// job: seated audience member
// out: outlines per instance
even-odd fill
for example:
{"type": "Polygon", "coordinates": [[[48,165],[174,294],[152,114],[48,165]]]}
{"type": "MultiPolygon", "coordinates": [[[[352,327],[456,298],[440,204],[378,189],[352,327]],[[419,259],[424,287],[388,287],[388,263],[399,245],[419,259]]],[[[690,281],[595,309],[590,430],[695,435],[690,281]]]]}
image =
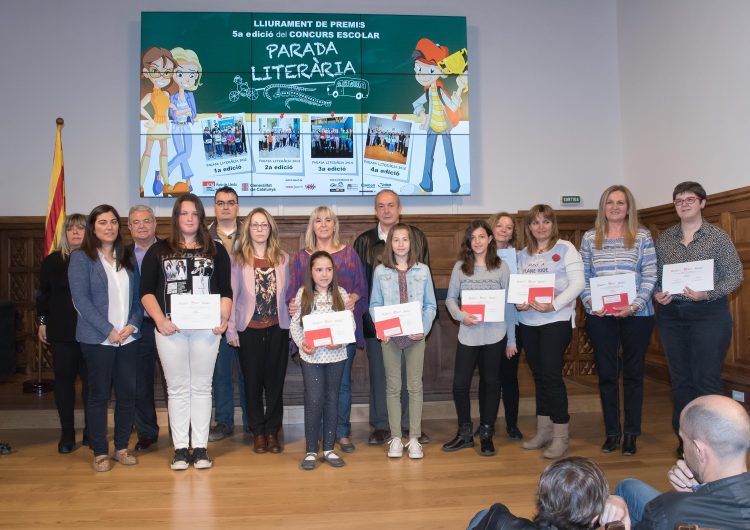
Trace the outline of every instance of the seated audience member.
{"type": "MultiPolygon", "coordinates": [[[[621,499],[615,499],[607,504],[609,487],[606,477],[600,467],[593,461],[583,457],[569,457],[557,461],[547,467],[540,477],[536,500],[537,513],[532,520],[514,516],[503,504],[498,503],[476,514],[466,530],[535,529],[558,529],[583,530],[592,529],[610,522],[628,519],[625,507],[621,499]]],[[[630,528],[626,521],[625,528],[630,528]]]]}
{"type": "Polygon", "coordinates": [[[680,435],[684,443],[684,460],[678,460],[667,474],[674,491],[661,494],[655,489],[636,479],[626,479],[617,486],[615,493],[625,499],[635,529],[672,529],[676,523],[687,523],[706,527],[726,529],[750,528],[750,474],[747,469],[747,457],[750,446],[750,417],[740,404],[725,396],[711,395],[696,398],[683,409],[680,419],[680,435]]]}

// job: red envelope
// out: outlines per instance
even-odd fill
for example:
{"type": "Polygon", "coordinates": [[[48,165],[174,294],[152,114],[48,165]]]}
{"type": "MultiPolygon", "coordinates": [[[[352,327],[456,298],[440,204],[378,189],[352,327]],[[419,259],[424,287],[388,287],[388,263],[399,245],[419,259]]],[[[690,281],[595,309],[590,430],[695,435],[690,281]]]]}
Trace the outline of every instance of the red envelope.
{"type": "Polygon", "coordinates": [[[312,330],[308,331],[304,331],[305,341],[309,346],[314,347],[324,346],[333,344],[332,336],[330,328],[324,328],[322,329],[312,330]],[[322,343],[321,339],[328,339],[328,342],[323,342],[322,343]],[[321,341],[316,343],[317,341],[321,341]]]}
{"type": "Polygon", "coordinates": [[[389,319],[388,319],[377,322],[375,322],[376,334],[378,339],[382,340],[386,338],[385,331],[390,330],[394,328],[398,328],[398,333],[394,334],[389,334],[388,337],[394,336],[398,336],[402,334],[402,329],[399,317],[394,317],[389,319]]]}
{"type": "Polygon", "coordinates": [[[484,322],[485,310],[485,304],[463,304],[461,308],[463,312],[472,314],[479,317],[479,321],[484,322]]]}
{"type": "Polygon", "coordinates": [[[603,309],[605,310],[605,314],[613,314],[618,311],[623,307],[629,305],[629,302],[627,293],[621,293],[618,295],[608,295],[603,297],[603,309]],[[604,299],[611,299],[607,302],[605,302],[604,299]],[[613,299],[618,296],[620,298],[613,299]]]}
{"type": "Polygon", "coordinates": [[[543,298],[545,297],[549,298],[550,302],[544,302],[546,303],[550,303],[553,301],[554,293],[554,287],[530,287],[528,295],[528,302],[530,303],[536,301],[539,297],[543,298]]]}

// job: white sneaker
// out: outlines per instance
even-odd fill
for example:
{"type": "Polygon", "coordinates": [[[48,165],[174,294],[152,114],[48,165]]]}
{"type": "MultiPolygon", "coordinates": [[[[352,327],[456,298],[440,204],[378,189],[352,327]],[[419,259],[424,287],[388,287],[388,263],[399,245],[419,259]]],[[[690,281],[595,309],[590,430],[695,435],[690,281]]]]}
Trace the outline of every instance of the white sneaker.
{"type": "Polygon", "coordinates": [[[387,456],[391,458],[398,458],[402,457],[404,447],[401,439],[397,437],[393,437],[390,441],[387,456]]]}
{"type": "Polygon", "coordinates": [[[422,447],[417,438],[411,438],[407,445],[409,458],[414,459],[422,459],[424,455],[422,447]]]}

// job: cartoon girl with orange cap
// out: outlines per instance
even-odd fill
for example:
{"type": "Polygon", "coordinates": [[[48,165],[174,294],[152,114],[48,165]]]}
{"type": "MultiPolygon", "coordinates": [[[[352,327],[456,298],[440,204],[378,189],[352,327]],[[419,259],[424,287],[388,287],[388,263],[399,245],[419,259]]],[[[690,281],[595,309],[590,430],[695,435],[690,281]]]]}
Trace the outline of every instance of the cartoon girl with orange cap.
{"type": "Polygon", "coordinates": [[[433,189],[432,173],[434,160],[434,153],[438,137],[442,138],[450,184],[450,193],[458,193],[461,187],[456,168],[450,134],[451,129],[458,124],[460,117],[459,108],[462,102],[462,95],[468,85],[466,73],[456,76],[457,90],[449,94],[440,78],[449,77],[438,64],[449,56],[448,48],[437,44],[426,38],[422,38],[418,42],[412,55],[416,80],[424,89],[424,93],[413,103],[414,113],[421,121],[420,128],[427,130],[424,168],[420,188],[425,193],[431,193],[433,189]]]}
{"type": "Polygon", "coordinates": [[[140,192],[142,197],[144,192],[144,183],[149,166],[154,142],[159,141],[159,162],[161,181],[155,177],[153,185],[154,196],[162,193],[165,197],[169,194],[168,171],[168,160],[167,141],[169,137],[168,114],[170,107],[174,107],[170,102],[170,95],[177,93],[178,89],[173,79],[176,62],[170,51],[166,49],[157,47],[151,47],[142,54],[141,97],[140,113],[146,120],[146,143],[140,165],[140,192]],[[152,104],[153,116],[145,109],[148,104],[152,104]]]}

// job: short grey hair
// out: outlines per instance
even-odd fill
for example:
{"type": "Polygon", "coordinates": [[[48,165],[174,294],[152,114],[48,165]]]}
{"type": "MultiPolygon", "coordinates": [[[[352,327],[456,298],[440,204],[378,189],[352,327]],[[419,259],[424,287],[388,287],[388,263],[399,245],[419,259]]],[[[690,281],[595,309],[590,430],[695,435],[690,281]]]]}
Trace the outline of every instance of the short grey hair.
{"type": "Polygon", "coordinates": [[[134,213],[139,212],[148,212],[152,218],[156,218],[153,210],[150,206],[142,204],[132,206],[129,210],[128,216],[128,220],[134,213]]]}

